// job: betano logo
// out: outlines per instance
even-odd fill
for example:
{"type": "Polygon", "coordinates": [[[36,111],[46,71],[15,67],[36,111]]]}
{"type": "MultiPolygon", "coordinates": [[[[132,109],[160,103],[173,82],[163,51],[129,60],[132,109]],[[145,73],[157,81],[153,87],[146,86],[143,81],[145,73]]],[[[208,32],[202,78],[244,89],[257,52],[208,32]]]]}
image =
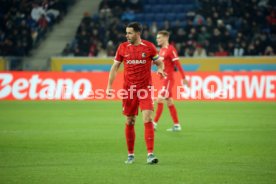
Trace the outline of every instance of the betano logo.
{"type": "Polygon", "coordinates": [[[32,100],[36,100],[39,99],[43,100],[47,100],[54,99],[52,100],[63,99],[72,99],[72,98],[80,100],[85,99],[89,96],[92,88],[92,85],[88,79],[82,78],[75,81],[69,78],[65,79],[57,79],[57,80],[50,78],[42,78],[36,74],[31,76],[29,79],[25,77],[14,79],[14,75],[7,73],[3,74],[0,74],[0,99],[4,99],[11,96],[15,99],[19,100],[28,98],[32,100]]]}

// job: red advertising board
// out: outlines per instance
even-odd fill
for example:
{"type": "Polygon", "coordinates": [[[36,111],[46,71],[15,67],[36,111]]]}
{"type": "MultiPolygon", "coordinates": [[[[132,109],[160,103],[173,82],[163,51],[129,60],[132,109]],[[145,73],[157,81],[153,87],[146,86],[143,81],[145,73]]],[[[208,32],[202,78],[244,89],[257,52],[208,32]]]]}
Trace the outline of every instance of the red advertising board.
{"type": "MultiPolygon", "coordinates": [[[[100,100],[107,99],[105,92],[108,76],[108,72],[92,72],[88,73],[60,72],[0,72],[0,100],[100,100]]],[[[173,92],[174,99],[179,100],[230,100],[253,101],[272,101],[276,102],[276,72],[212,72],[204,73],[194,72],[186,74],[187,79],[190,83],[190,87],[182,86],[180,76],[176,74],[175,77],[175,84],[173,92]]],[[[114,92],[110,99],[118,100],[124,96],[124,91],[122,91],[123,73],[118,73],[113,86],[114,92]]],[[[156,98],[161,87],[160,77],[155,73],[153,73],[153,91],[152,96],[156,98]]]]}

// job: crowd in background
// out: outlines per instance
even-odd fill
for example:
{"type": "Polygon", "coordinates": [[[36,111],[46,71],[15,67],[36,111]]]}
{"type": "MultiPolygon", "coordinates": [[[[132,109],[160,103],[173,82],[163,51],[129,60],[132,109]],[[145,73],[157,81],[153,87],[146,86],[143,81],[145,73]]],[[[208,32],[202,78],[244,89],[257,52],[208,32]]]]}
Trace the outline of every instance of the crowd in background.
{"type": "MultiPolygon", "coordinates": [[[[195,0],[198,5],[195,9],[186,12],[185,20],[185,24],[172,22],[165,20],[161,25],[154,22],[144,24],[144,29],[142,38],[154,42],[158,30],[165,29],[171,32],[171,43],[174,44],[181,56],[191,57],[222,56],[257,56],[266,55],[268,56],[275,55],[276,41],[276,8],[275,1],[269,0],[195,0]]],[[[125,41],[125,25],[131,20],[135,20],[135,15],[144,12],[145,0],[102,0],[99,6],[98,13],[92,16],[86,12],[76,32],[76,35],[72,42],[67,44],[62,53],[65,56],[69,55],[76,56],[114,56],[118,44],[125,41]]]]}
{"type": "Polygon", "coordinates": [[[27,56],[31,50],[40,40],[44,38],[49,29],[65,15],[67,11],[68,6],[74,2],[74,0],[0,0],[0,56],[27,56]]]}
{"type": "Polygon", "coordinates": [[[275,55],[276,41],[276,7],[273,1],[263,0],[221,0],[217,1],[213,0],[200,0],[201,6],[195,13],[194,20],[199,14],[202,19],[200,23],[194,23],[193,19],[188,20],[188,25],[185,29],[184,40],[188,40],[181,44],[182,55],[191,56],[200,56],[205,55],[204,52],[210,56],[250,56],[271,55],[275,55]]]}
{"type": "MultiPolygon", "coordinates": [[[[138,5],[142,8],[142,4],[139,0],[137,3],[132,4],[131,1],[107,0],[103,0],[100,4],[98,9],[98,13],[92,16],[89,12],[85,12],[82,20],[76,31],[76,35],[72,42],[67,44],[62,53],[65,56],[69,55],[78,56],[114,56],[117,45],[121,42],[125,41],[125,35],[124,31],[125,27],[125,22],[121,21],[121,17],[126,10],[132,8],[134,11],[138,5]]],[[[136,11],[141,11],[140,9],[136,11]]]]}

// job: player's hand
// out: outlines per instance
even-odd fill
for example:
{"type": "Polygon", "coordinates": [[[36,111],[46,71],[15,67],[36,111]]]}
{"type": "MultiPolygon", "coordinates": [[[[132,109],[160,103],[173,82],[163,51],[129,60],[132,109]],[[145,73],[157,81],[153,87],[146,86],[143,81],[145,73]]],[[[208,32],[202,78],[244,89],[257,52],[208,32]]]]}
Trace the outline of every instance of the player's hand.
{"type": "Polygon", "coordinates": [[[182,82],[183,86],[186,86],[190,88],[190,83],[185,79],[183,79],[182,82]]]}
{"type": "Polygon", "coordinates": [[[167,77],[167,73],[163,72],[165,71],[161,69],[158,69],[157,72],[161,77],[166,78],[167,77]]]}
{"type": "Polygon", "coordinates": [[[112,91],[114,90],[110,87],[107,87],[106,91],[106,95],[107,97],[111,97],[112,95],[112,91]]]}

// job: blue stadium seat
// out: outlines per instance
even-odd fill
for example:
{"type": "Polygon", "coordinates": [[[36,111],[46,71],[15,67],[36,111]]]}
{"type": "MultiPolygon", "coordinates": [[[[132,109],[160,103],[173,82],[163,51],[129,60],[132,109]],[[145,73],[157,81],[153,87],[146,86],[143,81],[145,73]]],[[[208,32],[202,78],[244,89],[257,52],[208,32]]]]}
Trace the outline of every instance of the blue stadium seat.
{"type": "Polygon", "coordinates": [[[150,5],[145,5],[144,7],[144,11],[145,13],[153,11],[152,10],[152,6],[150,5]]]}
{"type": "Polygon", "coordinates": [[[140,21],[144,20],[144,14],[140,13],[136,14],[135,15],[135,20],[139,22],[140,21]]]}
{"type": "Polygon", "coordinates": [[[156,14],[155,15],[155,21],[160,22],[164,21],[165,15],[164,13],[158,13],[156,14]]]}
{"type": "Polygon", "coordinates": [[[184,11],[183,6],[179,5],[177,5],[172,8],[174,12],[179,13],[185,12],[185,9],[184,11]]]}
{"type": "Polygon", "coordinates": [[[167,4],[168,2],[167,1],[169,0],[158,0],[158,4],[167,4]]]}
{"type": "Polygon", "coordinates": [[[158,0],[147,0],[148,2],[148,4],[155,5],[158,3],[158,0]]]}
{"type": "Polygon", "coordinates": [[[176,14],[174,13],[167,13],[165,17],[165,20],[171,21],[175,20],[176,16],[176,14]]]}
{"type": "Polygon", "coordinates": [[[163,6],[164,5],[156,5],[155,7],[154,5],[152,11],[158,13],[162,13],[164,9],[163,6]]]}
{"type": "Polygon", "coordinates": [[[186,13],[179,13],[178,12],[177,17],[176,19],[182,21],[186,20],[186,13]]]}
{"type": "Polygon", "coordinates": [[[155,15],[154,13],[149,13],[145,14],[145,21],[154,21],[155,15]]]}
{"type": "Polygon", "coordinates": [[[194,0],[185,0],[185,4],[193,4],[197,1],[194,0]]]}
{"type": "Polygon", "coordinates": [[[164,5],[164,10],[165,8],[166,13],[171,12],[172,12],[173,5],[169,4],[165,4],[167,5],[164,5]]]}
{"type": "Polygon", "coordinates": [[[169,0],[169,4],[177,4],[179,1],[180,0],[169,0]]]}
{"type": "Polygon", "coordinates": [[[184,10],[187,11],[195,9],[195,5],[193,4],[184,4],[186,5],[182,5],[184,10]]]}
{"type": "Polygon", "coordinates": [[[160,30],[164,25],[164,21],[158,21],[157,24],[157,26],[160,30]]]}

